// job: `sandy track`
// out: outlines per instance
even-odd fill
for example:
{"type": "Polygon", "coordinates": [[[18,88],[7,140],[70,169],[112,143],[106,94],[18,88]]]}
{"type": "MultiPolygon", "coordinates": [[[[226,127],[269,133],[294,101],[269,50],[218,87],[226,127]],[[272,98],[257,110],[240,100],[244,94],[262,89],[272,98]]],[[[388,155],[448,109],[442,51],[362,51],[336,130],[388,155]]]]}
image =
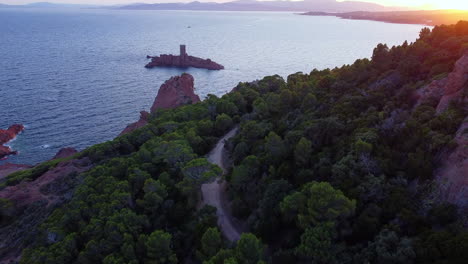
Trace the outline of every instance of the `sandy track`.
{"type": "MultiPolygon", "coordinates": [[[[213,182],[204,184],[201,187],[203,200],[203,204],[213,206],[217,208],[218,225],[226,238],[231,241],[235,241],[239,240],[241,232],[233,225],[234,218],[230,215],[226,201],[224,198],[226,189],[226,182],[218,177],[213,182]]],[[[212,163],[218,165],[223,171],[224,174],[226,170],[224,162],[225,158],[224,157],[225,153],[224,149],[225,141],[234,136],[237,132],[237,128],[235,128],[230,131],[222,138],[219,141],[213,150],[208,155],[208,160],[212,163]]]]}

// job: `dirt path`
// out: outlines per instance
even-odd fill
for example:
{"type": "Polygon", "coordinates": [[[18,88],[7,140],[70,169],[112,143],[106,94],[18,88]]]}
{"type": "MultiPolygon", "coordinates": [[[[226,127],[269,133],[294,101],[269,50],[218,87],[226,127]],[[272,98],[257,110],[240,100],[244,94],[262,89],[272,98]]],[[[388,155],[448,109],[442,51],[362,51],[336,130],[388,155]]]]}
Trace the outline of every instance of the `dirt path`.
{"type": "MultiPolygon", "coordinates": [[[[226,189],[226,182],[218,177],[213,182],[201,185],[203,204],[210,205],[217,208],[218,225],[225,236],[228,240],[233,241],[239,240],[241,232],[233,224],[234,220],[227,209],[228,206],[224,198],[226,189]]],[[[223,170],[223,174],[227,171],[224,162],[224,149],[225,141],[234,136],[237,132],[237,128],[234,128],[223,137],[220,140],[212,151],[208,155],[208,160],[212,163],[217,165],[223,170]]]]}

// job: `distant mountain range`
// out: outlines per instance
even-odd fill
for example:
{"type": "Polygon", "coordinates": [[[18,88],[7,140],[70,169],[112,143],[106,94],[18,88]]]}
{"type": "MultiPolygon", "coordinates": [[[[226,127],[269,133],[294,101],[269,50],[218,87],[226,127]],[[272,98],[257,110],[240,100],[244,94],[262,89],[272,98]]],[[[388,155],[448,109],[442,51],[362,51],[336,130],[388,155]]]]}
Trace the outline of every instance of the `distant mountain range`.
{"type": "Polygon", "coordinates": [[[34,3],[22,5],[14,5],[0,4],[0,8],[82,8],[99,7],[94,5],[72,4],[64,4],[45,2],[36,2],[38,3],[34,3]]]}
{"type": "MultiPolygon", "coordinates": [[[[335,0],[316,0],[294,1],[266,1],[244,0],[240,0],[225,3],[207,2],[200,2],[196,1],[188,3],[157,3],[153,4],[139,3],[116,6],[101,6],[101,8],[121,9],[132,10],[187,10],[220,11],[289,11],[304,12],[308,11],[325,12],[342,12],[365,11],[393,11],[404,10],[404,8],[388,7],[372,3],[353,1],[349,1],[339,2],[335,0]]],[[[95,8],[100,6],[65,4],[59,4],[44,2],[24,5],[8,5],[0,4],[0,8],[95,8]]]]}
{"type": "Polygon", "coordinates": [[[161,3],[149,4],[141,3],[128,5],[119,7],[119,9],[144,10],[191,10],[226,11],[310,11],[335,12],[371,11],[388,11],[403,10],[403,8],[386,7],[378,4],[355,1],[351,1],[339,2],[335,0],[316,0],[294,1],[265,1],[243,0],[224,3],[208,2],[198,2],[198,1],[187,3],[161,3]]]}

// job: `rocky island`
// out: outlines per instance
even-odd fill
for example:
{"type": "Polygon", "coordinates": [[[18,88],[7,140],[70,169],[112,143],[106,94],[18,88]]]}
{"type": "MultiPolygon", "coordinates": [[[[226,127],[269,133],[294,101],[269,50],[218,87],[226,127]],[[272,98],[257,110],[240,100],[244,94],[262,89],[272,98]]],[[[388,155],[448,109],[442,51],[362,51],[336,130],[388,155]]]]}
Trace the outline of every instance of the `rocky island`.
{"type": "Polygon", "coordinates": [[[220,70],[224,69],[224,66],[217,63],[208,59],[204,59],[188,55],[186,52],[186,45],[180,45],[180,55],[164,54],[159,55],[161,56],[147,56],[148,59],[151,59],[151,62],[146,65],[145,68],[162,67],[171,67],[186,68],[190,67],[206,69],[211,70],[220,70]]]}

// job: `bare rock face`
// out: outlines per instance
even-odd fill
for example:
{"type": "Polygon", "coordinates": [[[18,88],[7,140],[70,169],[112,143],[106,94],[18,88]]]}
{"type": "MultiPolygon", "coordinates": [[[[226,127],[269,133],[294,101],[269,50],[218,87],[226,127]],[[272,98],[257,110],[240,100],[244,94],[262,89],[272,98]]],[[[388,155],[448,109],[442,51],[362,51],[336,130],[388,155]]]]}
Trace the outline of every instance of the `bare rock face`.
{"type": "Polygon", "coordinates": [[[9,155],[13,155],[18,153],[17,152],[12,150],[7,146],[3,146],[3,144],[7,143],[12,140],[20,133],[24,130],[24,126],[20,124],[15,124],[6,129],[7,130],[0,129],[0,159],[1,159],[9,155]]]}
{"type": "MultiPolygon", "coordinates": [[[[467,215],[467,219],[463,221],[468,221],[468,125],[468,117],[466,117],[456,133],[454,140],[457,144],[456,148],[442,155],[441,164],[435,172],[435,177],[438,187],[436,194],[436,198],[458,205],[463,214],[467,215]]],[[[437,102],[436,114],[444,113],[452,101],[460,101],[466,109],[468,105],[468,52],[455,63],[453,71],[444,79],[436,80],[416,91],[414,95],[417,100],[416,106],[427,100],[437,102]]]]}
{"type": "Polygon", "coordinates": [[[431,83],[416,91],[416,93],[414,96],[417,101],[417,102],[416,106],[424,102],[425,100],[430,99],[440,100],[442,97],[444,93],[445,87],[447,83],[447,78],[443,78],[445,79],[431,81],[431,83]]]}
{"type": "Polygon", "coordinates": [[[468,90],[468,52],[458,60],[455,64],[454,70],[445,78],[440,80],[435,80],[428,85],[416,91],[415,96],[417,99],[419,104],[428,99],[433,99],[439,102],[436,110],[438,114],[444,111],[448,108],[449,104],[452,100],[458,100],[462,101],[467,102],[466,93],[468,90]]]}
{"type": "MultiPolygon", "coordinates": [[[[457,132],[454,140],[457,144],[456,148],[450,152],[445,154],[443,158],[440,166],[435,172],[436,180],[439,186],[439,197],[443,200],[456,204],[463,210],[468,211],[468,119],[466,117],[457,132]]],[[[419,104],[427,100],[434,100],[438,102],[436,112],[439,114],[446,111],[451,101],[456,100],[463,103],[464,107],[468,107],[468,52],[455,63],[454,69],[446,78],[439,80],[435,80],[428,85],[418,90],[415,95],[419,104]]]]}
{"type": "Polygon", "coordinates": [[[199,96],[194,93],[194,79],[192,75],[184,73],[180,76],[175,76],[168,80],[161,86],[159,90],[156,98],[151,109],[151,113],[161,108],[165,109],[178,107],[178,106],[200,102],[199,96]]]}
{"type": "Polygon", "coordinates": [[[68,148],[63,148],[59,150],[55,156],[52,158],[55,159],[66,158],[71,156],[79,152],[77,150],[73,148],[67,147],[68,148]]]}
{"type": "MultiPolygon", "coordinates": [[[[155,112],[158,109],[166,109],[175,108],[179,106],[200,102],[199,96],[195,94],[194,89],[194,79],[192,75],[184,73],[180,76],[175,76],[166,81],[160,88],[158,92],[157,96],[151,108],[151,113],[155,112]]],[[[119,135],[120,136],[131,132],[146,125],[148,122],[151,114],[145,111],[140,111],[140,118],[137,122],[129,124],[119,135]]]]}
{"type": "Polygon", "coordinates": [[[441,113],[447,109],[450,102],[454,99],[458,99],[466,101],[467,100],[465,91],[468,91],[468,52],[458,60],[455,65],[453,72],[449,74],[447,78],[447,82],[445,86],[444,93],[437,107],[437,113],[441,113]]]}
{"type": "Polygon", "coordinates": [[[377,88],[382,87],[386,87],[389,89],[394,89],[398,87],[401,83],[402,82],[402,78],[401,74],[397,71],[395,71],[389,74],[385,77],[371,84],[369,87],[370,90],[374,90],[377,88]]]}
{"type": "Polygon", "coordinates": [[[449,154],[447,158],[444,159],[442,164],[436,172],[436,178],[441,188],[442,198],[447,201],[456,204],[462,208],[468,209],[468,134],[468,118],[465,118],[456,135],[455,140],[457,144],[457,148],[449,154]]]}

